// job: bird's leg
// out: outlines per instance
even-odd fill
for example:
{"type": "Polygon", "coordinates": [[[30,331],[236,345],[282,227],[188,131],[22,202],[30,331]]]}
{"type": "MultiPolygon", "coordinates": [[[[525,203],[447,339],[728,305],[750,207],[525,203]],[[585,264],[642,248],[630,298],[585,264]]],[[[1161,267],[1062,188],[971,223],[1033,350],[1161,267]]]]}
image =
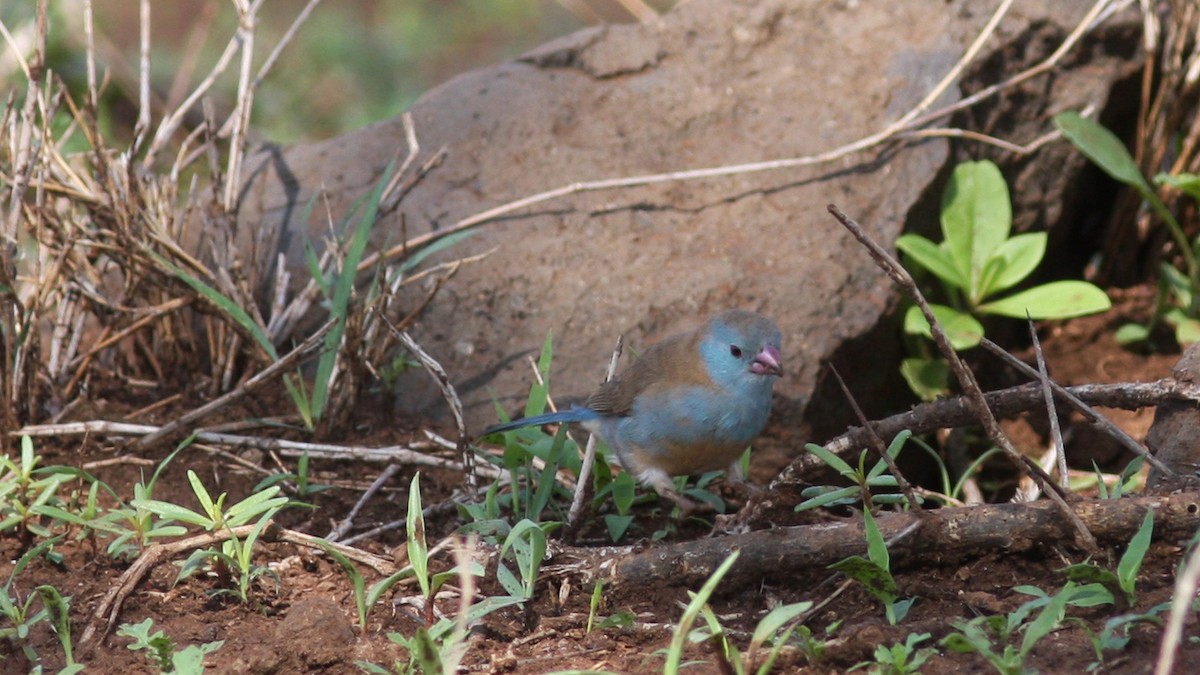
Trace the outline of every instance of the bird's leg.
{"type": "Polygon", "coordinates": [[[762,493],[765,489],[748,481],[742,470],[740,458],[731,463],[726,472],[726,481],[730,484],[739,488],[745,491],[747,497],[753,497],[762,493]]]}
{"type": "Polygon", "coordinates": [[[672,478],[663,470],[656,468],[648,468],[637,474],[638,481],[649,486],[661,497],[670,500],[680,509],[682,518],[686,518],[696,513],[707,512],[714,510],[711,505],[693,500],[677,492],[672,478]]]}

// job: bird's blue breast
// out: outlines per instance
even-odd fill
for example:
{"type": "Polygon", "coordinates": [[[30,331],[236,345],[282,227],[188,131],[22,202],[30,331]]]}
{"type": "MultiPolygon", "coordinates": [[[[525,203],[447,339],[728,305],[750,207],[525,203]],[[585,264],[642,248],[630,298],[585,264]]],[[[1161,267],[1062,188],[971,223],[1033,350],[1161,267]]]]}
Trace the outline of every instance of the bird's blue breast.
{"type": "Polygon", "coordinates": [[[617,450],[639,466],[654,465],[672,475],[692,474],[728,467],[762,430],[770,413],[770,386],[736,396],[719,388],[694,386],[665,392],[644,392],[635,402],[629,416],[606,420],[604,436],[617,446],[617,450]]]}

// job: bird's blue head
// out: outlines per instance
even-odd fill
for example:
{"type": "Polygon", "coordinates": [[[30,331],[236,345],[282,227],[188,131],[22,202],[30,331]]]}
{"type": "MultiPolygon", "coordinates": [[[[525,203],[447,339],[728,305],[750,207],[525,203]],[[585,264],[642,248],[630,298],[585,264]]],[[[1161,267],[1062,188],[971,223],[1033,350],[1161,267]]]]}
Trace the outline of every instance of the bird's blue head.
{"type": "Polygon", "coordinates": [[[769,391],[777,378],[782,376],[781,345],[781,332],[773,321],[759,314],[744,310],[729,310],[713,317],[708,324],[701,340],[700,349],[701,356],[713,382],[725,388],[769,391]]]}

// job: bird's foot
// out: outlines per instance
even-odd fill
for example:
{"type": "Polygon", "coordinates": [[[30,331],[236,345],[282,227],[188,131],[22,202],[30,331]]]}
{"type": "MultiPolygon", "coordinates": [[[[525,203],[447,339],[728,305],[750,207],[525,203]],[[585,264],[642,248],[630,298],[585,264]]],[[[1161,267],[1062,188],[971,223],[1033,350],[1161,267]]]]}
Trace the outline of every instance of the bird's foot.
{"type": "Polygon", "coordinates": [[[680,509],[680,520],[685,519],[698,514],[715,512],[714,507],[710,504],[692,499],[682,495],[677,492],[670,490],[671,491],[659,492],[660,497],[664,497],[674,503],[680,509]]]}

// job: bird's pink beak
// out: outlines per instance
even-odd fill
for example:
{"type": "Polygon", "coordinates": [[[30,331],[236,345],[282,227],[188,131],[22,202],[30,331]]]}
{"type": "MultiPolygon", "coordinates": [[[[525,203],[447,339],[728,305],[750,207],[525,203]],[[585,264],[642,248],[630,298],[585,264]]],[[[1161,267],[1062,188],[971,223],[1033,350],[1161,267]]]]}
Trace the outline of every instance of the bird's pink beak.
{"type": "Polygon", "coordinates": [[[783,373],[781,363],[781,354],[777,347],[768,343],[759,351],[751,365],[751,372],[756,374],[763,375],[769,374],[782,377],[783,373]]]}

